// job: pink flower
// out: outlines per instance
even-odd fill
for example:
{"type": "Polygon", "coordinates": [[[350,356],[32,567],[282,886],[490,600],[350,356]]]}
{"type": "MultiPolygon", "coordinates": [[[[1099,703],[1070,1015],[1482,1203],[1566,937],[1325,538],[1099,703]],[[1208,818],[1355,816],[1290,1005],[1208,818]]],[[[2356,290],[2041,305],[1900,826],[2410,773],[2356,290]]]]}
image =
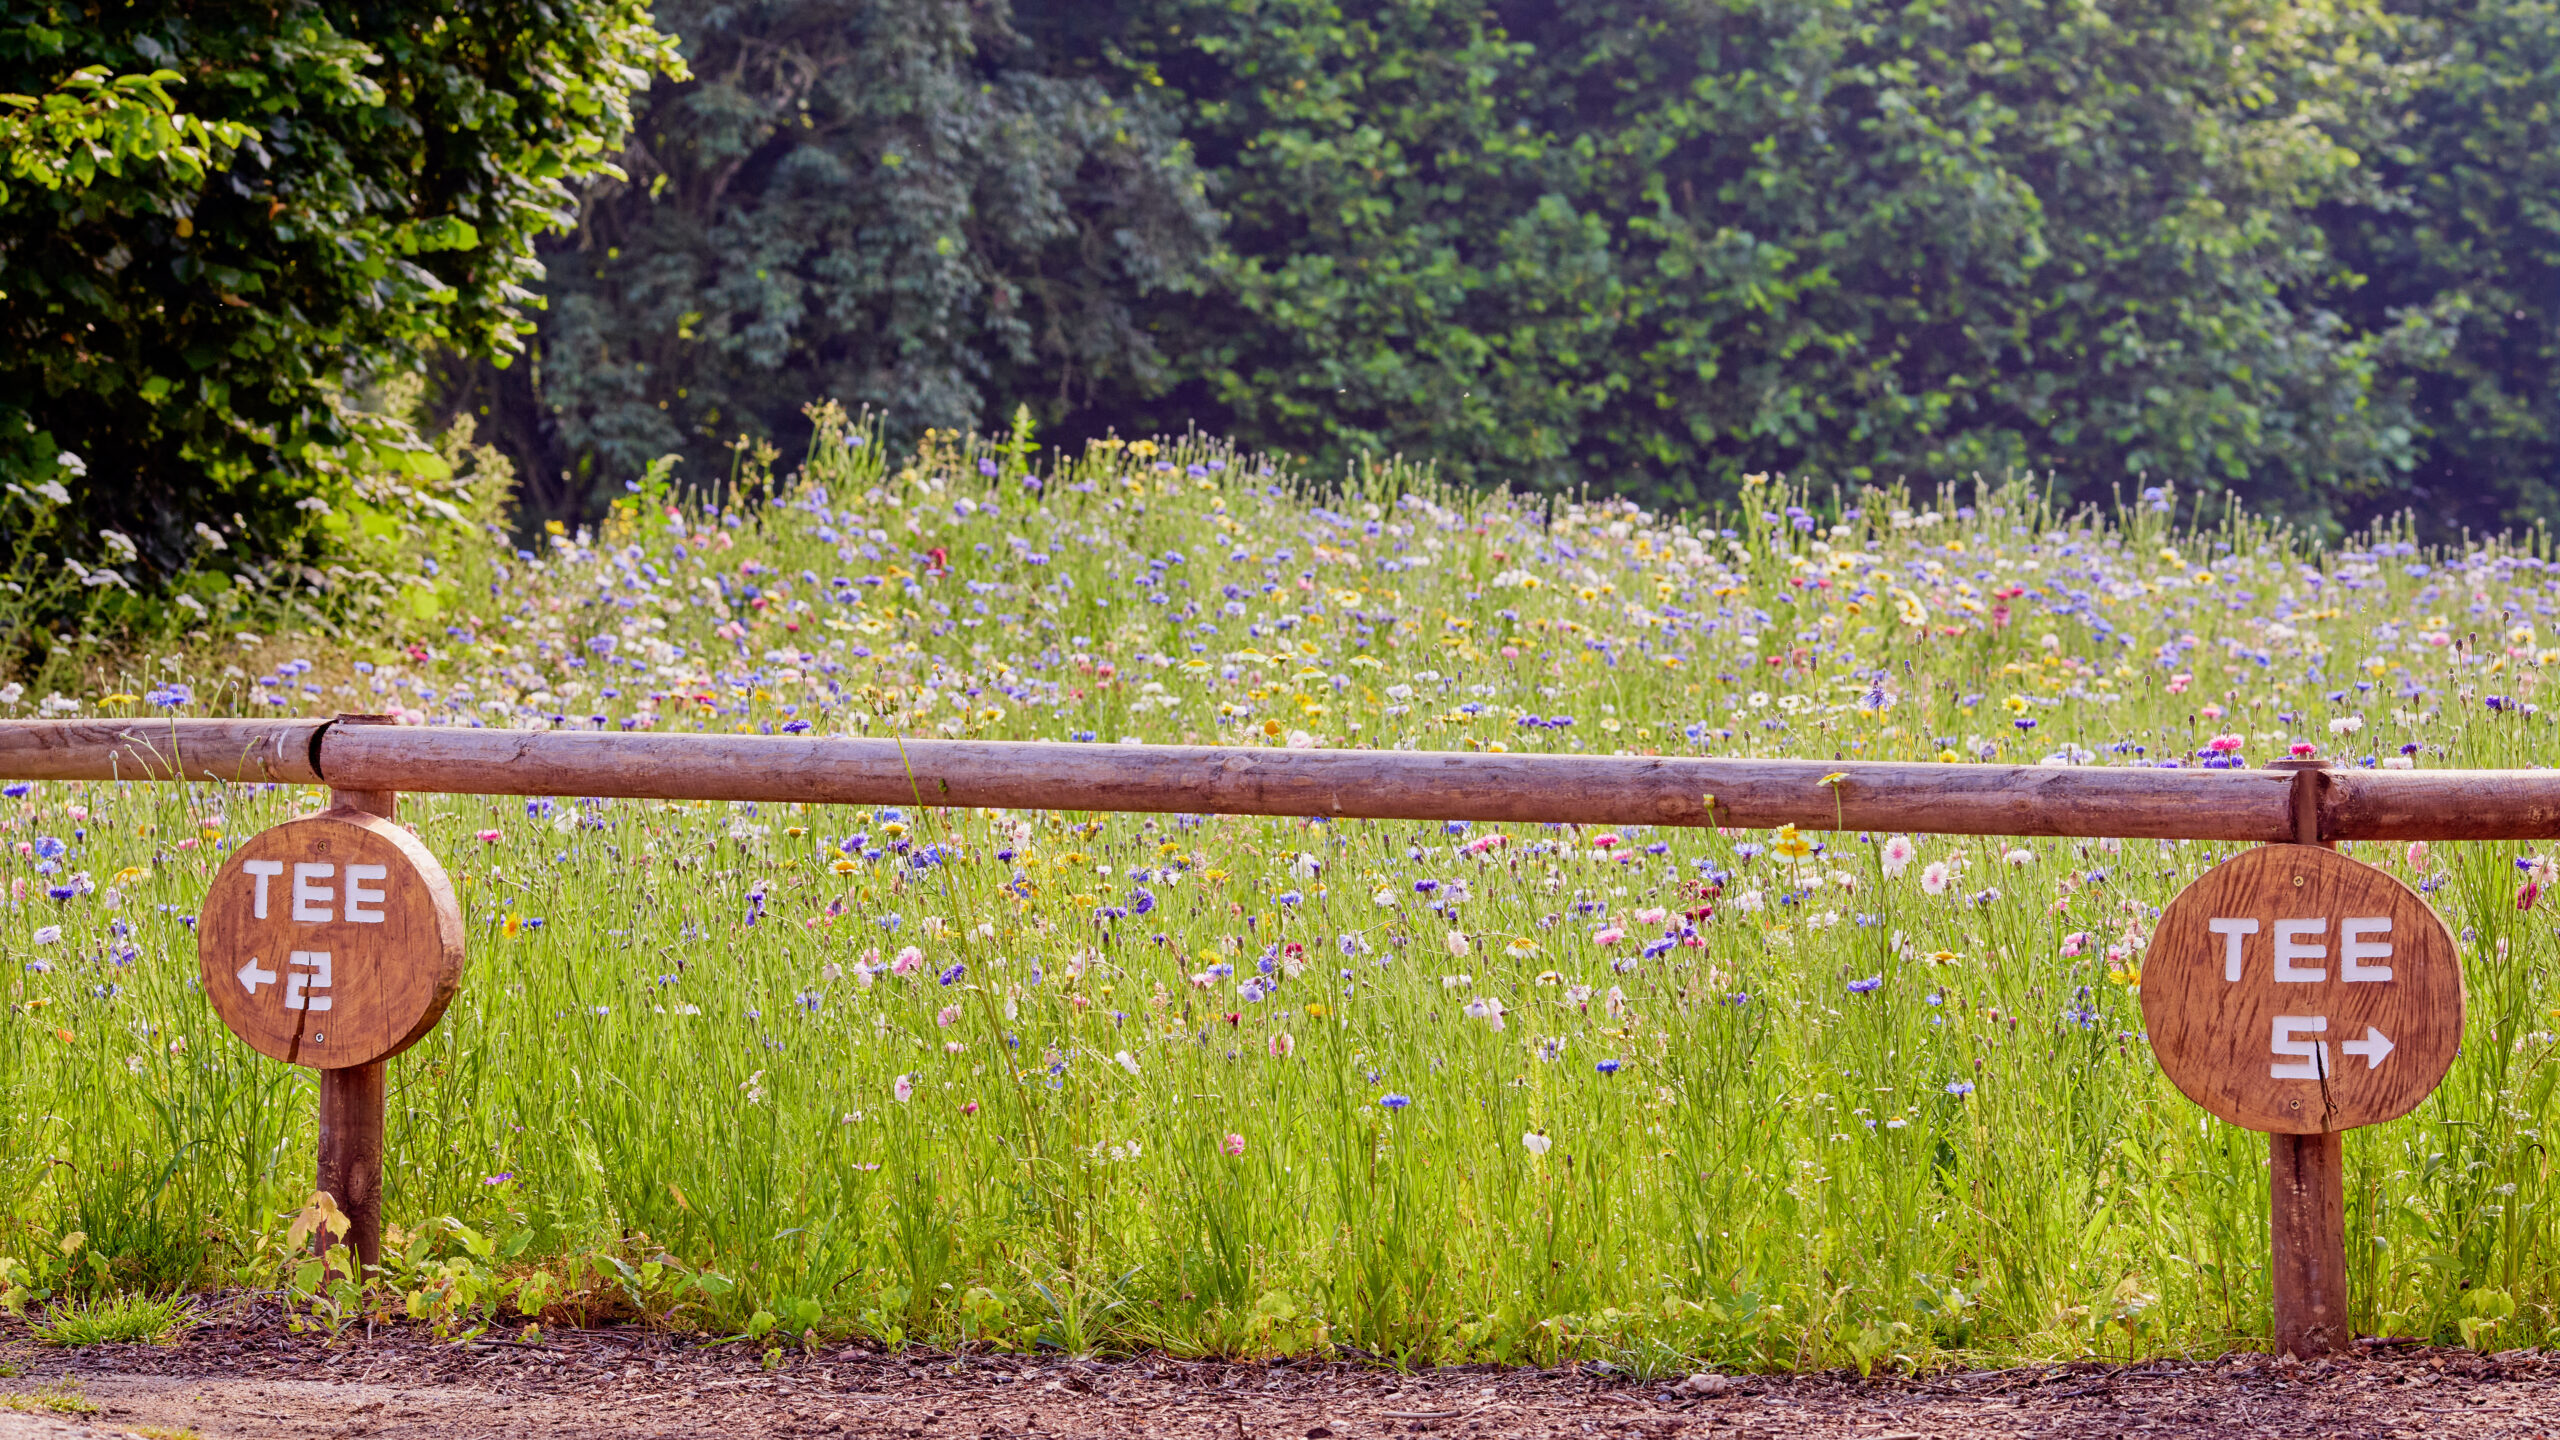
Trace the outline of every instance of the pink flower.
{"type": "Polygon", "coordinates": [[[1657,906],[1638,910],[1634,918],[1640,923],[1648,925],[1661,924],[1666,920],[1668,912],[1665,908],[1657,906]]]}
{"type": "Polygon", "coordinates": [[[960,1111],[965,1115],[974,1115],[980,1110],[979,1102],[972,1100],[963,1104],[960,1111]]]}
{"type": "Polygon", "coordinates": [[[2065,937],[2062,943],[2062,955],[2067,958],[2073,958],[2085,954],[2093,937],[2087,932],[2073,932],[2065,937]]]}
{"type": "Polygon", "coordinates": [[[2289,755],[2298,758],[2309,758],[2316,755],[2316,745],[2306,742],[2295,742],[2289,748],[2289,755]]]}
{"type": "Polygon", "coordinates": [[[2426,866],[2428,859],[2428,844],[2424,841],[2417,841],[2409,844],[2404,854],[2404,861],[2407,866],[2414,869],[2421,869],[2426,866]]]}
{"type": "Polygon", "coordinates": [[[949,1028],[961,1018],[961,1007],[956,1004],[943,1007],[937,1014],[937,1025],[943,1028],[949,1028]]]}
{"type": "Polygon", "coordinates": [[[2516,895],[2516,908],[2520,911],[2528,911],[2532,909],[2540,893],[2540,885],[2529,879],[2516,895]]]}
{"type": "Polygon", "coordinates": [[[1245,1141],[1242,1135],[1234,1133],[1228,1133],[1223,1137],[1222,1146],[1223,1153],[1232,1157],[1241,1157],[1245,1150],[1245,1141]]]}
{"type": "Polygon", "coordinates": [[[2239,750],[2245,742],[2244,736],[2237,734],[2220,734],[2207,741],[2206,748],[2221,754],[2228,754],[2239,750]]]}
{"type": "Polygon", "coordinates": [[[900,1074],[893,1083],[893,1096],[899,1103],[906,1103],[911,1100],[913,1092],[912,1076],[906,1074],[900,1074]]]}
{"type": "Polygon", "coordinates": [[[891,964],[892,973],[903,976],[915,973],[921,966],[924,958],[920,949],[911,945],[901,949],[891,964]]]}
{"type": "Polygon", "coordinates": [[[2168,686],[2169,692],[2173,694],[2183,693],[2192,682],[2193,676],[2189,673],[2178,673],[2171,677],[2168,686]]]}
{"type": "Polygon", "coordinates": [[[1916,846],[1909,836],[1897,835],[1892,837],[1884,844],[1881,857],[1884,876],[1895,879],[1904,871],[1916,854],[1916,846]]]}
{"type": "Polygon", "coordinates": [[[1613,848],[1622,842],[1621,837],[1613,832],[1604,832],[1592,838],[1591,843],[1594,847],[1605,850],[1613,848]]]}
{"type": "Polygon", "coordinates": [[[494,829],[483,829],[475,833],[475,838],[484,843],[499,843],[503,837],[501,831],[494,829]]]}
{"type": "Polygon", "coordinates": [[[1933,896],[1945,894],[1951,882],[1952,874],[1946,862],[1933,862],[1924,868],[1920,882],[1925,892],[1933,896]]]}
{"type": "Polygon", "coordinates": [[[2209,703],[2199,709],[2199,714],[2208,719],[2219,719],[2227,712],[2218,704],[2209,703]]]}
{"type": "Polygon", "coordinates": [[[1613,946],[1624,938],[1624,932],[1617,926],[1607,926],[1595,932],[1591,938],[1593,943],[1605,947],[1613,946]]]}

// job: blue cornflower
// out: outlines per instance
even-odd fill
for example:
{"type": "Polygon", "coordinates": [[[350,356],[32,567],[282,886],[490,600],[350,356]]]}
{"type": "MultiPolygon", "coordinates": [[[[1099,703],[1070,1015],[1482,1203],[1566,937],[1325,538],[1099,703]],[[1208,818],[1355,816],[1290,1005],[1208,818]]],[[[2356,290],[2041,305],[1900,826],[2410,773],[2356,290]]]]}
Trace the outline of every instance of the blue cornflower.
{"type": "Polygon", "coordinates": [[[965,963],[955,963],[939,975],[940,984],[947,987],[956,984],[965,976],[967,968],[965,963]]]}
{"type": "Polygon", "coordinates": [[[1847,988],[1850,993],[1857,994],[1870,993],[1880,988],[1883,981],[1881,974],[1848,982],[1847,988]]]}
{"type": "Polygon", "coordinates": [[[1413,1103],[1411,1098],[1402,1094],[1390,1092],[1379,1099],[1379,1105],[1392,1112],[1401,1110],[1413,1103]]]}
{"type": "Polygon", "coordinates": [[[1622,1067],[1622,1062],[1615,1058],[1599,1060],[1595,1066],[1597,1073],[1604,1075],[1615,1075],[1622,1067]]]}
{"type": "Polygon", "coordinates": [[[1948,1095],[1960,1097],[1968,1096],[1974,1093],[1975,1087],[1972,1082],[1963,1080],[1950,1081],[1945,1088],[1948,1095]]]}

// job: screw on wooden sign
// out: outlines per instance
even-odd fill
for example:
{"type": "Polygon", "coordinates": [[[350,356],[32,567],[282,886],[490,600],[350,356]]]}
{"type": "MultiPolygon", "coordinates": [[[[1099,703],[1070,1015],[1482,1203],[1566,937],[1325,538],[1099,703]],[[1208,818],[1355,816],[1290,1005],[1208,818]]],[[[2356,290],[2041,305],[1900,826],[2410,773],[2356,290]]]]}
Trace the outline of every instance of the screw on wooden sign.
{"type": "Polygon", "coordinates": [[[2440,1082],[2459,1049],[2465,1000],[2455,943],[2443,923],[2419,896],[2386,873],[2315,845],[2271,845],[2227,859],[2181,891],[2163,913],[2145,959],[2140,997],[2152,1047],[2168,1077],[2193,1101],[2236,1126],[2279,1134],[2326,1134],[2394,1119],[2414,1109],[2440,1082]]]}
{"type": "Polygon", "coordinates": [[[462,919],[449,883],[427,847],[399,825],[357,809],[336,808],[271,827],[242,843],[213,881],[198,919],[199,960],[205,992],[226,1025],[251,1047],[272,1058],[325,1070],[363,1066],[397,1054],[431,1030],[460,986],[464,952],[462,919]]]}

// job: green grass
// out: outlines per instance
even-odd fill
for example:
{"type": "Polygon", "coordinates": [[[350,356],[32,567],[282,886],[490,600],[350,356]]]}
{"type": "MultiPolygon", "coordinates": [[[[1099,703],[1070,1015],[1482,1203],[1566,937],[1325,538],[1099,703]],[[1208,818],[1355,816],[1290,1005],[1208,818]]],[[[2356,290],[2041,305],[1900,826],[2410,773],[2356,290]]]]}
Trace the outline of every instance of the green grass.
{"type": "Polygon", "coordinates": [[[142,1343],[163,1346],[176,1345],[201,1319],[192,1301],[182,1295],[153,1297],[132,1292],[120,1292],[100,1297],[74,1300],[50,1308],[42,1318],[29,1322],[30,1333],[43,1344],[73,1348],[112,1343],[142,1343]]]}
{"type": "MultiPolygon", "coordinates": [[[[2219,1351],[2266,1328],[2266,1141],[2207,1118],[2163,1081],[2143,1043],[2135,985],[2157,908],[2230,846],[1922,838],[1906,866],[1876,836],[1514,826],[409,796],[401,808],[453,871],[470,920],[470,976],[441,1028],[392,1067],[389,1196],[394,1258],[377,1311],[466,1325],[642,1314],[759,1337],[837,1336],[1089,1352],[1272,1353],[1782,1367],[2219,1351]]],[[[193,685],[190,714],[404,708],[440,722],[995,737],[2197,766],[2220,735],[2254,763],[2308,743],[2348,764],[2520,766],[2553,758],[2537,697],[2554,594],[2543,541],[2422,554],[2393,532],[2320,552],[2257,522],[2181,523],[2165,498],[2108,517],[2056,514],[2023,489],[1828,501],[1762,488],[1724,528],[1600,503],[1542,510],[1381,469],[1326,493],[1215,446],[1092,451],[1026,489],[1012,453],[945,447],[897,457],[832,427],[799,481],[720,515],[637,498],[599,535],[555,535],[532,560],[498,543],[411,586],[413,611],[344,646],[212,635],[78,701],[84,713],[156,713],[172,679],[193,685]]],[[[11,1015],[0,1029],[0,1243],[23,1293],[297,1279],[278,1252],[311,1177],[312,1077],[254,1057],[220,1031],[195,988],[191,917],[219,848],[322,798],[291,787],[45,784],[0,804],[18,902],[0,921],[11,1015]]],[[[2461,1061],[2425,1107],[2347,1141],[2354,1324],[2504,1348],[2552,1335],[2560,1253],[2542,1137],[2556,1121],[2551,926],[2516,905],[2520,846],[2357,847],[2427,892],[2462,939],[2472,1027],[2461,1061]]]]}
{"type": "Polygon", "coordinates": [[[67,1383],[62,1386],[50,1387],[33,1392],[0,1392],[0,1409],[20,1413],[46,1413],[73,1416],[90,1416],[104,1413],[104,1407],[79,1394],[75,1385],[67,1383]]]}

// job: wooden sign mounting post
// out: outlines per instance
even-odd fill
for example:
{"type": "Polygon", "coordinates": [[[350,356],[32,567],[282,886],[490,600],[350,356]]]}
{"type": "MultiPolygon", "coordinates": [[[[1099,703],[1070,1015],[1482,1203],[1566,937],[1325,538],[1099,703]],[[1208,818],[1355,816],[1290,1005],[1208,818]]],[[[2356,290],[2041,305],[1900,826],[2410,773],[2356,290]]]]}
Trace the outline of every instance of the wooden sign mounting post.
{"type": "MultiPolygon", "coordinates": [[[[231,1032],[263,1055],[320,1071],[316,1184],[351,1222],[343,1242],[361,1267],[379,1263],[387,1060],[430,1032],[459,988],[463,963],[463,923],[450,883],[426,846],[392,819],[397,797],[389,791],[336,789],[329,809],[270,828],[240,843],[214,878],[198,920],[200,972],[207,997],[231,1032]]],[[[335,1241],[324,1233],[314,1238],[323,1252],[335,1241]]],[[[366,723],[375,717],[349,716],[336,724],[366,723]]]]}
{"type": "Polygon", "coordinates": [[[2421,897],[2390,875],[2337,854],[2318,832],[2324,776],[2318,761],[2293,762],[2296,843],[2265,846],[2229,857],[2182,890],[2162,912],[2144,967],[2140,999],[2152,1046],[2166,1074],[2186,1096],[2227,1122],[2270,1133],[2272,1335],[2279,1351],[2304,1358],[2345,1351],[2352,1343],[2346,1287],[2342,1134],[2347,1129],[2394,1119],[2416,1108],[2441,1080],[2459,1048],[2464,1000],[2459,958],[2450,933],[2421,897]]]}
{"type": "MultiPolygon", "coordinates": [[[[2341,1133],[2270,1133],[2270,1218],[2273,1339],[2278,1352],[2304,1358],[2350,1351],[2352,1343],[2345,1278],[2343,1146],[2341,1133]]],[[[2285,761],[2278,768],[2294,769],[2295,844],[2333,849],[2319,834],[2319,798],[2326,781],[2324,764],[2317,761],[2285,761]]]]}
{"type": "MultiPolygon", "coordinates": [[[[381,1192],[386,1120],[387,1058],[356,1065],[319,1071],[315,1189],[330,1195],[351,1223],[345,1242],[361,1268],[379,1264],[382,1224],[381,1192]]],[[[396,822],[397,792],[332,789],[331,808],[357,811],[396,822]]],[[[315,1236],[325,1251],[328,1236],[315,1236]]]]}

